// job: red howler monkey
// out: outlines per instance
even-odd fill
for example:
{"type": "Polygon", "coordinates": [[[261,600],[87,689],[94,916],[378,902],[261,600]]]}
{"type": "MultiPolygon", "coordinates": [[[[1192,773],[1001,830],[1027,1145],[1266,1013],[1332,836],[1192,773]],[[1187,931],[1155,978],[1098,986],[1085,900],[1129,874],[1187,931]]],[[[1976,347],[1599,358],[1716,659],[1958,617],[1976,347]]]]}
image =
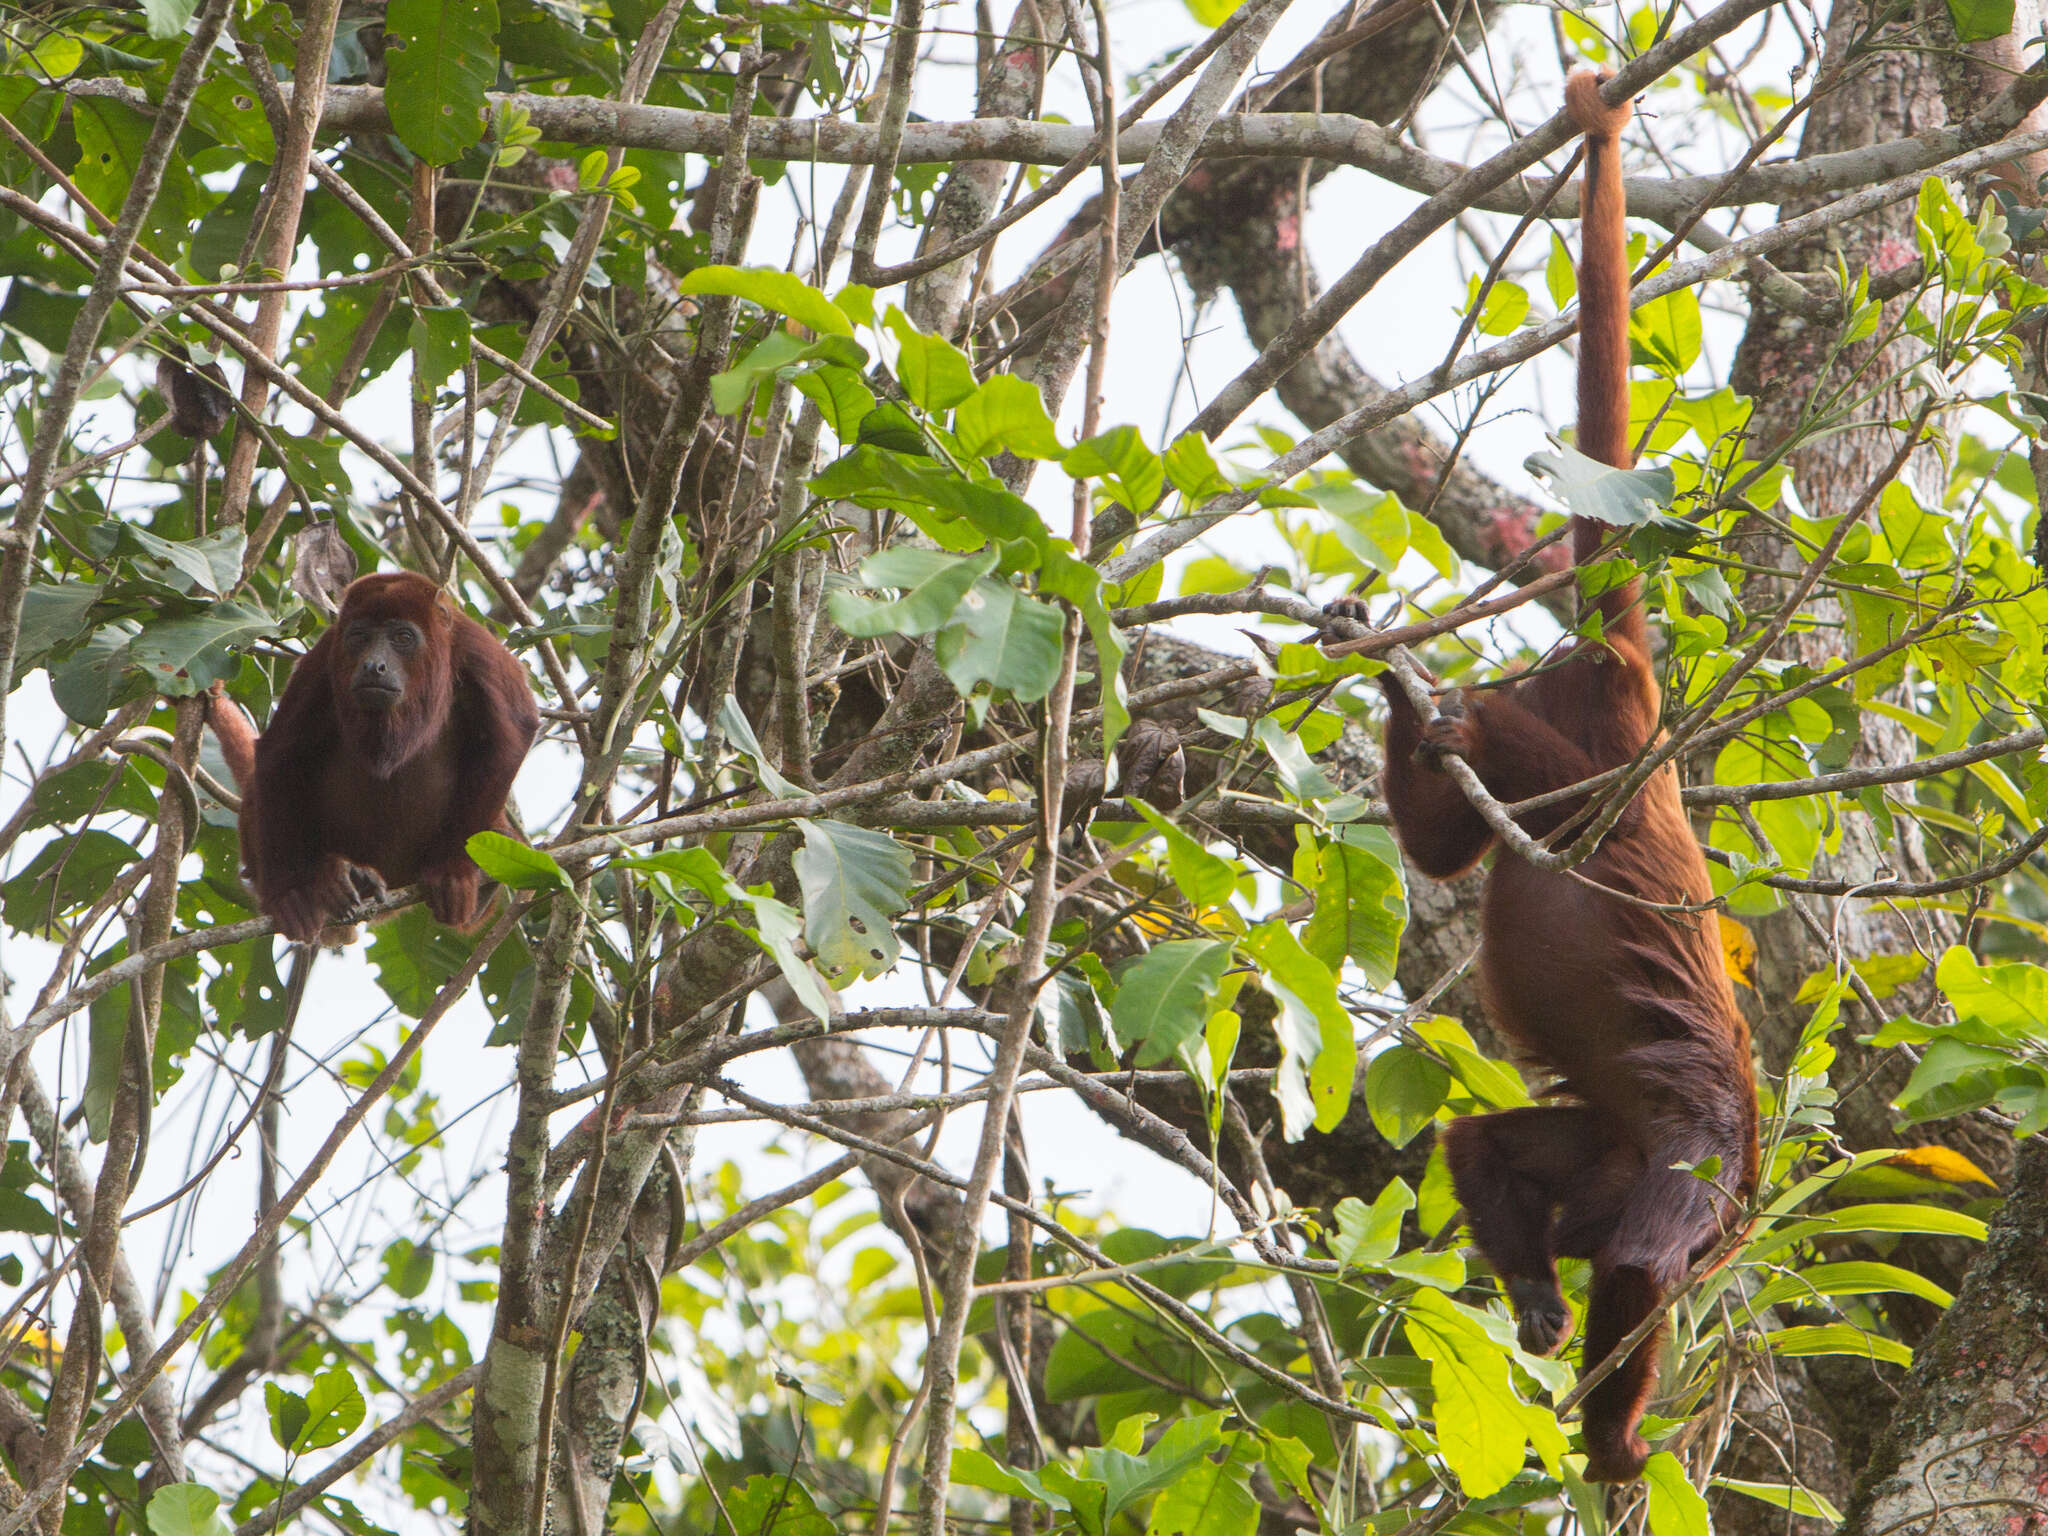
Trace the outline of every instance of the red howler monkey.
{"type": "MultiPolygon", "coordinates": [[[[1662,913],[1631,904],[1504,851],[1494,860],[1483,895],[1480,981],[1490,1018],[1506,1037],[1558,1078],[1555,1092],[1576,1101],[1458,1119],[1442,1132],[1447,1163],[1476,1240],[1516,1308],[1523,1347],[1547,1355],[1565,1342],[1572,1324],[1553,1266],[1559,1255],[1593,1260],[1582,1360],[1590,1370],[1642,1321],[1731,1222],[1757,1181],[1756,1102],[1748,1032],[1732,996],[1712,915],[1662,913]],[[1720,1158],[1714,1184],[1672,1166],[1720,1158]]],[[[1442,754],[1463,756],[1495,799],[1510,803],[1562,788],[1632,760],[1659,732],[1660,700],[1634,580],[1599,595],[1600,632],[1523,681],[1472,695],[1425,727],[1391,675],[1382,681],[1389,706],[1384,790],[1403,849],[1425,873],[1443,880],[1470,868],[1494,842],[1492,831],[1440,765],[1442,754]]],[[[1606,464],[1628,468],[1628,276],[1618,138],[1632,107],[1601,100],[1602,74],[1580,69],[1566,83],[1567,108],[1587,140],[1581,226],[1578,448],[1606,464]]],[[[1598,886],[1658,903],[1706,903],[1712,890],[1669,766],[1652,778],[1580,871],[1598,886]]],[[[1585,1398],[1583,1428],[1592,1480],[1625,1481],[1639,1476],[1649,1452],[1637,1429],[1653,1380],[1659,1336],[1653,1334],[1585,1398]]],[[[1553,832],[1586,808],[1582,797],[1528,813],[1519,822],[1534,837],[1553,832]]],[[[1572,528],[1575,559],[1584,564],[1601,549],[1602,525],[1579,518],[1572,528]]]]}
{"type": "Polygon", "coordinates": [[[515,835],[503,808],[540,723],[524,668],[483,625],[461,614],[433,582],[413,573],[386,573],[362,577],[346,588],[336,620],[297,665],[265,731],[258,737],[246,715],[216,688],[208,712],[225,759],[243,794],[240,829],[243,864],[261,910],[293,941],[310,942],[357,901],[349,866],[371,869],[392,887],[419,881],[434,919],[461,928],[475,922],[481,872],[464,849],[470,835],[491,828],[515,835]]]}

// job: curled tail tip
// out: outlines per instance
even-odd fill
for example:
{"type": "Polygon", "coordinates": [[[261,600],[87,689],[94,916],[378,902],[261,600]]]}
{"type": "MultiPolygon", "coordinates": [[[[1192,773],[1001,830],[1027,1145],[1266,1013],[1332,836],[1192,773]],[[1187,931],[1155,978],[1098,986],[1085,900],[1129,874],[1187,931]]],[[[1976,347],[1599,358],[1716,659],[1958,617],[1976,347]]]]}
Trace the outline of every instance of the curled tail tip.
{"type": "Polygon", "coordinates": [[[1566,107],[1575,125],[1589,137],[1615,137],[1633,116],[1632,102],[1627,99],[1611,106],[1600,95],[1600,87],[1613,77],[1611,71],[1585,66],[1573,71],[1566,80],[1566,107]]]}

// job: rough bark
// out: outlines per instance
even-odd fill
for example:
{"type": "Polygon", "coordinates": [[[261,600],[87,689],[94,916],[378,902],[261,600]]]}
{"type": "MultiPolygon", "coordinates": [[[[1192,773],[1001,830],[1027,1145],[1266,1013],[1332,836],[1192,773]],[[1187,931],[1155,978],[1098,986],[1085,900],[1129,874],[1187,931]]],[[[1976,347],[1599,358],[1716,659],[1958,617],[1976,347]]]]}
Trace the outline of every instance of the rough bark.
{"type": "Polygon", "coordinates": [[[1920,1348],[1904,1392],[1856,1490],[1838,1536],[1880,1536],[1889,1532],[2034,1536],[2048,1527],[2048,1144],[2037,1136],[2025,1144],[2016,1162],[2013,1189],[1955,1302],[1920,1348]]]}

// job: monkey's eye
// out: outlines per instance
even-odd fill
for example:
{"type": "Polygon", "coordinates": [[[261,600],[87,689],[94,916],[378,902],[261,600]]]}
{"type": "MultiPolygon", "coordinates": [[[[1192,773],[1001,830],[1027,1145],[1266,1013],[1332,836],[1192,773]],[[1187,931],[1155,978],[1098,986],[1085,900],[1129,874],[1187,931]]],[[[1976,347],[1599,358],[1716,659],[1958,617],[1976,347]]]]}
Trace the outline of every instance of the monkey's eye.
{"type": "Polygon", "coordinates": [[[423,637],[418,629],[410,625],[394,626],[390,637],[392,645],[402,653],[410,654],[420,646],[423,637]]]}
{"type": "Polygon", "coordinates": [[[349,626],[344,635],[345,642],[350,649],[357,650],[368,644],[373,637],[374,626],[362,621],[349,626]]]}

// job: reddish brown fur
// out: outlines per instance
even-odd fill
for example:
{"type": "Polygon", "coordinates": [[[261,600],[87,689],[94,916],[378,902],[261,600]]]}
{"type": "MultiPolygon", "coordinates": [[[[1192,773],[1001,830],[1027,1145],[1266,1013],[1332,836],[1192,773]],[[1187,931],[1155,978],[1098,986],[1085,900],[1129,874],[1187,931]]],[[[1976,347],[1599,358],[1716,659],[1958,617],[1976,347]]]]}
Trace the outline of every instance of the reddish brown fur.
{"type": "Polygon", "coordinates": [[[259,738],[241,711],[222,698],[209,712],[222,752],[244,795],[240,819],[243,864],[261,909],[288,938],[307,943],[356,902],[348,866],[372,869],[391,887],[419,882],[436,920],[464,928],[476,919],[480,871],[464,850],[467,839],[479,830],[514,831],[503,812],[512,781],[538,730],[539,716],[523,668],[482,625],[460,613],[430,580],[408,572],[365,576],[349,586],[334,624],[298,663],[266,729],[259,738]],[[382,711],[365,707],[350,687],[366,643],[350,629],[403,622],[418,626],[425,643],[402,661],[399,700],[382,711]]]}
{"type": "MultiPolygon", "coordinates": [[[[1757,1182],[1756,1104],[1748,1032],[1733,1000],[1712,915],[1671,916],[1633,906],[1504,852],[1494,862],[1484,893],[1481,980],[1490,1015],[1500,1031],[1559,1078],[1558,1091],[1577,1101],[1457,1120],[1444,1131],[1445,1154],[1476,1239],[1516,1306],[1524,1346],[1548,1354],[1571,1330],[1553,1264],[1559,1255],[1593,1260],[1582,1360],[1590,1370],[1636,1327],[1723,1230],[1757,1182]],[[1673,1164],[1719,1157],[1721,1193],[1673,1164]]],[[[1585,639],[1524,682],[1475,694],[1425,731],[1401,689],[1388,685],[1385,793],[1407,855],[1429,875],[1446,879],[1470,867],[1494,842],[1490,829],[1438,764],[1441,752],[1463,755],[1495,798],[1511,804],[1629,762],[1659,731],[1660,704],[1636,582],[1600,596],[1602,640],[1585,639]]],[[[1617,137],[1631,110],[1600,101],[1601,76],[1580,70],[1567,83],[1567,106],[1588,140],[1580,283],[1579,448],[1609,464],[1628,468],[1628,279],[1617,137]]],[[[1650,781],[1580,871],[1599,885],[1661,903],[1707,902],[1711,885],[1669,767],[1650,781]]],[[[1588,1395],[1583,1408],[1590,1477],[1618,1482],[1639,1476],[1648,1451],[1636,1428],[1654,1381],[1656,1334],[1588,1395]]],[[[1529,813],[1520,824],[1541,837],[1584,809],[1583,799],[1529,813]]],[[[1584,561],[1601,546],[1602,527],[1582,520],[1574,528],[1575,558],[1584,561]]]]}

